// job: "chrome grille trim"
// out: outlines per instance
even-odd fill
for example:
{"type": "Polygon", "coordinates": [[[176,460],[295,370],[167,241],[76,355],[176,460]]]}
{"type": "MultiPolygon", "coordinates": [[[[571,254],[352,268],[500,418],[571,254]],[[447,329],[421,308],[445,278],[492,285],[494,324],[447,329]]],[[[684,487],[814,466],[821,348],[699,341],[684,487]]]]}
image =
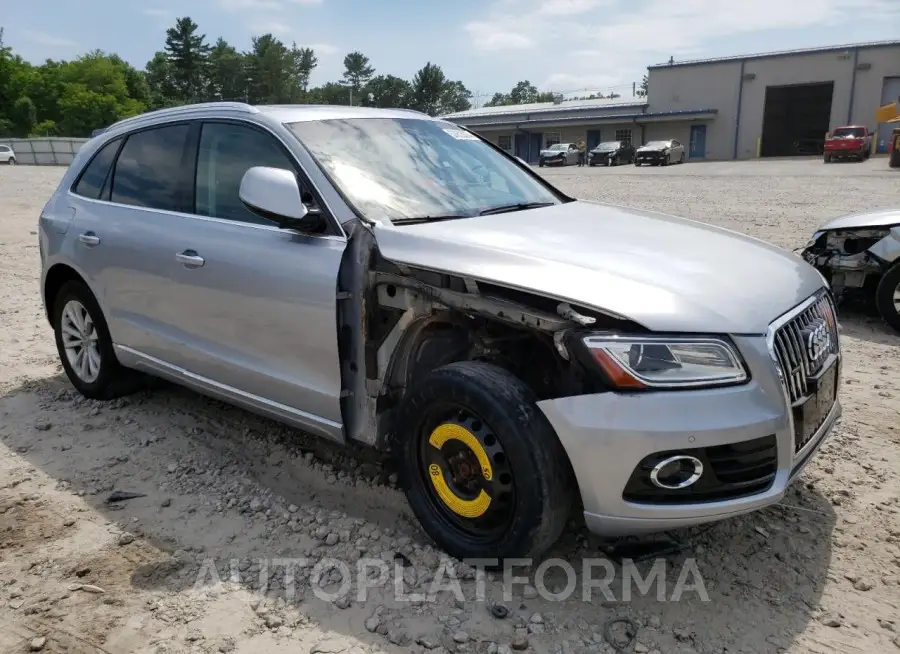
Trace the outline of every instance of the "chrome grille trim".
{"type": "Polygon", "coordinates": [[[771,323],[766,334],[767,346],[780,380],[791,434],[794,441],[793,454],[795,460],[802,459],[810,450],[818,445],[820,439],[814,438],[804,444],[798,443],[794,415],[794,406],[802,403],[808,393],[809,365],[810,361],[805,356],[805,348],[799,347],[802,343],[799,330],[814,318],[824,318],[831,329],[831,347],[820,370],[833,365],[837,367],[839,377],[841,369],[841,355],[839,338],[840,330],[834,301],[829,291],[824,288],[771,323]],[[795,364],[792,369],[790,361],[799,362],[799,367],[795,364]]]}

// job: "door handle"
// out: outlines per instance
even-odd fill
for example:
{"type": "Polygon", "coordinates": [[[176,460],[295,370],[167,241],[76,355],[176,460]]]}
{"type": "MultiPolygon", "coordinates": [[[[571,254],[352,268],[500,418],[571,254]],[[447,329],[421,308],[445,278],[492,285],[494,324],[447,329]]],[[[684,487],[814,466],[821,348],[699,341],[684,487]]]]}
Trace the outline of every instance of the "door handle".
{"type": "Polygon", "coordinates": [[[79,235],[79,241],[87,246],[92,247],[100,244],[100,238],[94,233],[89,231],[79,235]]]}
{"type": "Polygon", "coordinates": [[[206,261],[193,250],[186,250],[176,255],[176,260],[183,264],[186,268],[197,268],[202,267],[206,261]]]}

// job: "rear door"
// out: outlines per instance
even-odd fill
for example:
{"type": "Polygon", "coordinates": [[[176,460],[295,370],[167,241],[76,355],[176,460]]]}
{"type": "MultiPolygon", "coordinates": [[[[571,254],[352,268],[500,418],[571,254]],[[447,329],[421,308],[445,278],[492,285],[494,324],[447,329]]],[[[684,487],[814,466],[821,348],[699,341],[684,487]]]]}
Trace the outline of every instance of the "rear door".
{"type": "Polygon", "coordinates": [[[146,129],[115,140],[98,151],[74,187],[70,197],[74,213],[70,229],[75,236],[73,260],[77,262],[100,298],[114,343],[163,360],[173,359],[181,343],[171,324],[172,307],[170,301],[172,286],[170,262],[174,236],[182,223],[177,213],[189,207],[191,186],[184,174],[189,163],[188,148],[189,123],[179,123],[146,129]]]}
{"type": "Polygon", "coordinates": [[[166,256],[173,284],[168,300],[175,309],[168,318],[186,346],[181,365],[190,371],[275,412],[304,423],[310,429],[332,437],[340,434],[340,380],[336,320],[337,277],[346,240],[339,226],[328,216],[329,229],[317,234],[304,234],[282,229],[250,212],[239,199],[239,188],[244,173],[254,165],[289,169],[298,176],[305,204],[314,212],[323,206],[293,156],[273,133],[250,123],[209,121],[202,123],[195,169],[188,175],[195,180],[195,199],[189,216],[181,218],[184,228],[177,231],[166,256]]]}

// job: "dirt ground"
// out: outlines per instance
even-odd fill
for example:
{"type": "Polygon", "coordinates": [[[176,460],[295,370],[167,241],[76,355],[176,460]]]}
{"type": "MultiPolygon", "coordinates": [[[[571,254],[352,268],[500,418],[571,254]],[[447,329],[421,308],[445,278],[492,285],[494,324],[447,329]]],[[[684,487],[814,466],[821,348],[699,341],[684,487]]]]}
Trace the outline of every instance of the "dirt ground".
{"type": "MultiPolygon", "coordinates": [[[[557,602],[537,590],[535,570],[518,572],[532,581],[504,599],[501,578],[490,573],[484,584],[487,601],[478,601],[473,569],[450,562],[462,582],[463,599],[446,591],[427,601],[406,601],[395,592],[425,592],[447,560],[428,543],[381,462],[364,452],[348,455],[271,422],[171,386],[106,404],[81,399],[64,378],[40,301],[36,221],[62,170],[22,167],[0,169],[0,266],[3,286],[0,309],[0,653],[36,651],[88,654],[211,652],[265,653],[462,652],[504,654],[514,650],[557,653],[614,652],[615,633],[603,633],[613,617],[631,618],[638,631],[627,651],[663,654],[900,652],[900,382],[897,335],[888,332],[874,316],[842,312],[844,353],[843,419],[828,443],[781,504],[755,514],[678,534],[685,548],[669,557],[664,595],[634,593],[628,601],[614,582],[614,597],[575,595],[557,602]],[[323,596],[341,585],[341,573],[311,565],[331,558],[353,565],[370,556],[390,563],[390,581],[361,598],[358,594],[323,596]],[[693,560],[709,600],[696,591],[673,597],[678,571],[693,560]],[[304,557],[312,562],[298,567],[293,583],[276,559],[304,557]],[[126,501],[108,502],[113,490],[143,495],[126,501]],[[498,597],[508,616],[490,612],[498,597]]],[[[801,246],[821,221],[846,212],[897,205],[900,178],[879,157],[864,163],[824,166],[820,160],[689,164],[671,168],[561,169],[544,173],[574,196],[660,210],[726,226],[789,248],[801,246]]],[[[574,524],[552,555],[581,571],[583,559],[604,556],[604,545],[574,524]]],[[[546,575],[547,589],[558,591],[567,581],[559,566],[546,575]]]]}

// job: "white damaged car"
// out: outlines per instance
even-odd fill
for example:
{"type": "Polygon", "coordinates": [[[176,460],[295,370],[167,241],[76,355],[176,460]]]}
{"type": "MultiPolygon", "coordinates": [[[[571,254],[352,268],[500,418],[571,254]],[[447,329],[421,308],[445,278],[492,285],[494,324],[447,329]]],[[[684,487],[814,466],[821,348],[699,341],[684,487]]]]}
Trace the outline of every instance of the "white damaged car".
{"type": "Polygon", "coordinates": [[[802,255],[805,260],[819,270],[828,281],[837,300],[855,296],[874,300],[878,310],[885,322],[900,333],[900,209],[889,209],[839,217],[819,228],[802,250],[802,255]]]}

